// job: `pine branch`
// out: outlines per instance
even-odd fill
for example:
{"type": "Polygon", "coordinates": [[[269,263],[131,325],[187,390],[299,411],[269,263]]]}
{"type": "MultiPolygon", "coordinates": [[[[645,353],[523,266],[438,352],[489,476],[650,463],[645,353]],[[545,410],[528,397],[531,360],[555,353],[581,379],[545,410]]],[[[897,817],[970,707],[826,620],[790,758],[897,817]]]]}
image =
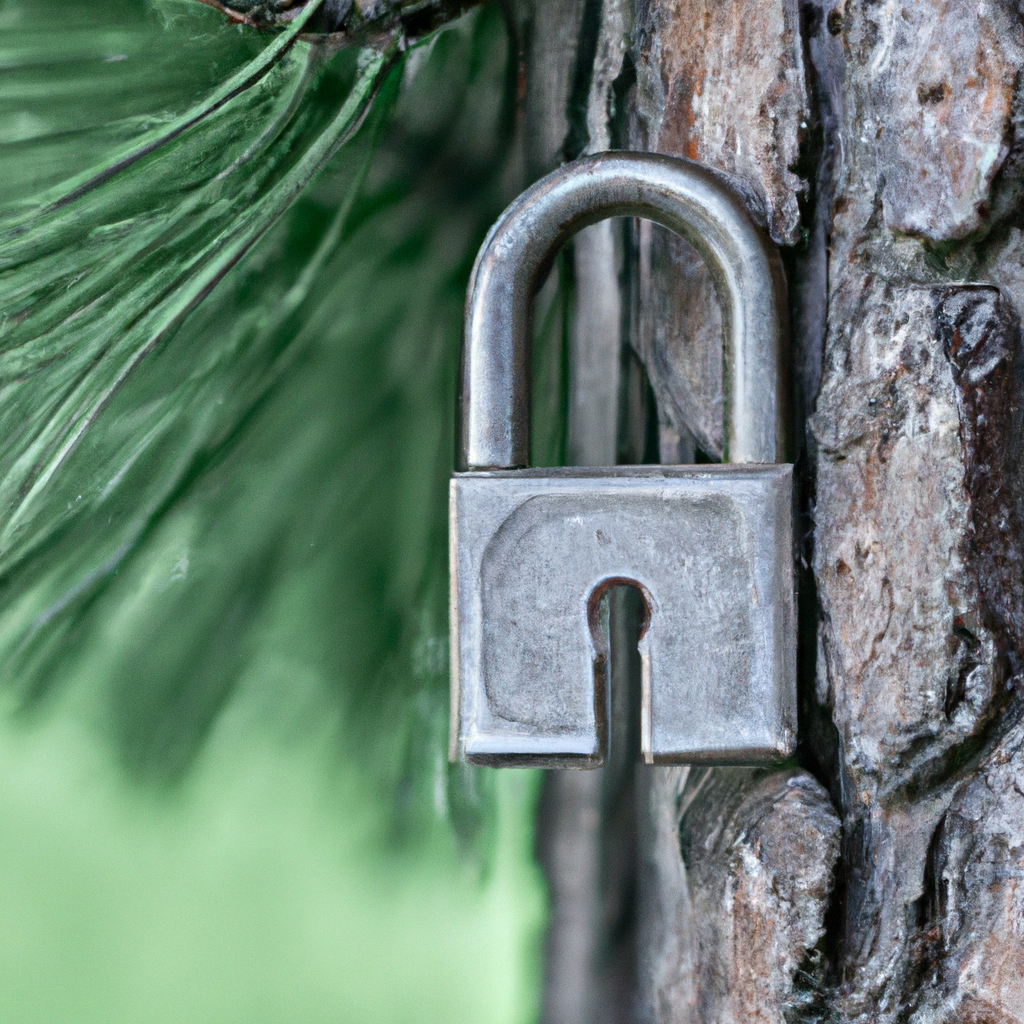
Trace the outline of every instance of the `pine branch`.
{"type": "MultiPolygon", "coordinates": [[[[412,43],[459,16],[482,0],[346,0],[322,0],[305,29],[310,36],[329,36],[338,43],[372,44],[377,39],[398,36],[406,43],[412,43]]],[[[318,0],[308,0],[304,3],[293,0],[235,0],[229,5],[216,0],[198,0],[219,10],[233,21],[264,30],[278,30],[287,26],[318,0]]]]}

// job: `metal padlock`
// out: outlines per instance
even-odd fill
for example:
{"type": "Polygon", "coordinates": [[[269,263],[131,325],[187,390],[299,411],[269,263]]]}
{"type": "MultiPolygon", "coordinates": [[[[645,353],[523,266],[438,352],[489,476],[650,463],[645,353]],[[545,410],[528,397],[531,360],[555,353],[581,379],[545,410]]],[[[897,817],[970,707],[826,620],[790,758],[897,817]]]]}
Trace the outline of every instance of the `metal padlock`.
{"type": "Polygon", "coordinates": [[[467,301],[462,369],[460,470],[451,480],[450,519],[452,713],[450,755],[480,764],[592,767],[603,763],[608,731],[607,656],[599,628],[600,598],[611,585],[628,584],[640,590],[647,611],[642,638],[641,751],[647,763],[748,764],[784,758],[794,749],[796,720],[795,637],[792,553],[792,466],[778,463],[784,448],[785,285],[778,256],[731,190],[711,172],[691,162],[650,154],[607,153],[565,165],[521,194],[494,225],[476,258],[467,301]],[[725,335],[726,456],[730,465],[528,469],[529,317],[533,295],[561,245],[579,228],[615,215],[654,220],[684,236],[702,254],[716,282],[725,335]]]}

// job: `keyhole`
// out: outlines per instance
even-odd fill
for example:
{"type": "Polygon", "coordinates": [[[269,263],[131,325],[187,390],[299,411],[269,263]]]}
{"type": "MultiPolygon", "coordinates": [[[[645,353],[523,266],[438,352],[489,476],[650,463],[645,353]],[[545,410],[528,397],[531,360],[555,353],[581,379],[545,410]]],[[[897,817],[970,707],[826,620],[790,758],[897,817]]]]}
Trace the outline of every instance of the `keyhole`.
{"type": "Polygon", "coordinates": [[[645,589],[635,581],[620,576],[603,580],[592,592],[588,602],[588,619],[595,649],[594,668],[595,684],[598,688],[599,732],[605,744],[607,773],[628,772],[627,766],[640,759],[643,664],[639,644],[650,622],[650,599],[645,589]]]}

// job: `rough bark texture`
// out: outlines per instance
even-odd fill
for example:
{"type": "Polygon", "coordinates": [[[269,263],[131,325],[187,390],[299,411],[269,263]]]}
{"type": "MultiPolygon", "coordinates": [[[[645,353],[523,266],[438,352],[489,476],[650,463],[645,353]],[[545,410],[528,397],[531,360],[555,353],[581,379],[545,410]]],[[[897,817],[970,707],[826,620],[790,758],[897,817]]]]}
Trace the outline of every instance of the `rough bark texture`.
{"type": "MultiPolygon", "coordinates": [[[[769,987],[756,1003],[764,1017],[742,1004],[755,979],[738,977],[731,998],[743,1009],[711,1008],[704,1020],[773,1019],[794,1015],[832,1020],[993,1022],[1024,1020],[1020,967],[1023,918],[1016,882],[1022,867],[1015,726],[1022,637],[1018,389],[1019,327],[1010,283],[1021,265],[1014,218],[1018,195],[1014,116],[1021,59],[1019,15],[1009,8],[934,2],[779,10],[778,21],[793,33],[764,31],[765,55],[775,47],[775,76],[762,60],[748,63],[743,96],[734,92],[735,71],[676,46],[666,67],[665,19],[677,16],[679,4],[649,7],[650,43],[641,35],[640,59],[658,65],[664,100],[652,89],[636,102],[650,142],[665,148],[664,125],[686,124],[667,145],[744,177],[769,204],[766,219],[779,243],[807,242],[789,258],[797,337],[798,407],[812,408],[814,570],[820,613],[818,664],[805,722],[806,757],[829,787],[843,817],[842,859],[822,965],[801,1001],[769,987]],[[814,118],[793,102],[758,120],[772,78],[798,89],[801,52],[811,55],[814,118]],[[660,109],[673,103],[673,83],[699,81],[704,93],[692,119],[660,109]],[[760,172],[751,175],[721,143],[731,126],[762,157],[760,172]],[[783,172],[818,163],[813,184],[783,172]],[[764,140],[802,139],[800,155],[764,140]],[[824,337],[821,389],[813,358],[824,337]]],[[[675,325],[699,352],[714,346],[700,307],[700,271],[694,303],[675,325]]],[[[722,36],[739,33],[772,5],[733,4],[722,36]]],[[[743,928],[742,913],[726,906],[718,929],[743,928]]],[[[696,963],[686,972],[700,983],[708,968],[696,963]]],[[[661,1019],[691,1019],[674,1006],[661,1019]]],[[[671,288],[669,270],[653,287],[671,288]]]]}
{"type": "Polygon", "coordinates": [[[778,772],[750,769],[675,769],[650,770],[641,896],[644,926],[640,938],[641,970],[636,1019],[699,1024],[710,1021],[776,1022],[785,1010],[798,1009],[811,998],[804,978],[819,965],[814,948],[823,930],[823,913],[831,886],[832,868],[838,853],[838,827],[826,793],[816,781],[799,769],[778,772]]]}
{"type": "MultiPolygon", "coordinates": [[[[791,246],[802,237],[801,206],[809,185],[794,169],[800,164],[800,142],[807,129],[808,99],[796,0],[723,4],[705,0],[650,0],[639,5],[636,44],[637,86],[631,148],[681,155],[723,171],[744,194],[755,217],[767,225],[775,242],[791,246]]],[[[657,226],[644,227],[641,245],[641,297],[638,345],[648,366],[663,414],[680,433],[691,432],[699,448],[716,457],[722,453],[722,394],[721,323],[710,275],[692,247],[677,236],[657,226]]]]}
{"type": "Polygon", "coordinates": [[[821,610],[816,698],[839,730],[832,781],[844,814],[842,923],[827,1001],[842,1020],[1002,1023],[1024,1019],[1017,964],[1024,913],[1015,884],[1022,851],[1012,823],[1023,821],[1012,782],[1020,748],[1016,728],[1022,636],[1019,376],[1019,287],[1004,287],[1021,272],[1013,220],[1019,199],[1015,150],[1017,82],[1022,64],[1019,14],[998,3],[981,9],[933,0],[927,4],[849,7],[816,20],[824,121],[833,126],[831,176],[819,207],[831,244],[823,380],[812,425],[816,457],[815,566],[821,610]]]}
{"type": "MultiPolygon", "coordinates": [[[[552,162],[612,143],[688,156],[727,174],[782,248],[790,282],[795,400],[794,453],[802,473],[802,714],[799,764],[775,771],[639,769],[626,793],[636,793],[639,839],[635,992],[606,1013],[549,1015],[547,1021],[631,1020],[697,1023],[812,1021],[929,1024],[1019,1024],[1024,1021],[1024,740],[1019,689],[1024,653],[1021,311],[1024,305],[1021,133],[1024,32],[1016,3],[930,0],[834,4],[813,0],[637,0],[632,33],[620,2],[539,5],[550,24],[565,27],[561,56],[534,79],[562,77],[557,130],[535,102],[533,124],[547,123],[543,159],[552,162]]],[[[721,453],[722,368],[720,322],[709,277],[689,246],[658,229],[634,233],[633,337],[656,395],[665,462],[721,453]]],[[[580,322],[608,322],[588,309],[620,271],[607,243],[576,264],[580,322]]],[[[608,798],[592,803],[595,850],[610,843],[608,798]]],[[[589,970],[613,944],[599,912],[589,970]]],[[[524,64],[529,93],[532,68],[548,59],[541,45],[524,64]]]]}

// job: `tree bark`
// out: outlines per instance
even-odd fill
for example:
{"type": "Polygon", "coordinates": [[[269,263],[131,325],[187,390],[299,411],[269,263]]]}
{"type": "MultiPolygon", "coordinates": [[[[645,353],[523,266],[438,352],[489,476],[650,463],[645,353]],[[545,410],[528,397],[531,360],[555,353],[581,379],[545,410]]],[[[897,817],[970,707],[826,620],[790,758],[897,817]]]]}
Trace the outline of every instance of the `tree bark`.
{"type": "MultiPolygon", "coordinates": [[[[793,454],[801,476],[801,740],[797,764],[774,770],[636,769],[637,837],[638,885],[629,998],[616,1001],[616,1017],[548,1013],[547,1021],[627,1019],[664,1022],[828,1021],[999,1024],[1024,1021],[1024,781],[1020,689],[1024,627],[1020,310],[1024,301],[1020,122],[1024,35],[1016,4],[928,0],[833,5],[815,0],[638,0],[635,13],[618,0],[575,0],[523,9],[527,133],[536,146],[533,173],[586,150],[619,145],[687,156],[727,174],[783,251],[790,283],[795,417],[793,454]]],[[[643,359],[657,402],[663,462],[720,454],[722,385],[720,322],[709,276],[689,246],[659,229],[643,225],[633,236],[623,301],[634,310],[631,343],[643,359]]],[[[588,256],[576,260],[578,320],[621,274],[613,248],[583,241],[588,256]]],[[[601,864],[601,814],[609,807],[591,794],[593,863],[601,864]]],[[[594,912],[597,949],[612,942],[594,912]]]]}

